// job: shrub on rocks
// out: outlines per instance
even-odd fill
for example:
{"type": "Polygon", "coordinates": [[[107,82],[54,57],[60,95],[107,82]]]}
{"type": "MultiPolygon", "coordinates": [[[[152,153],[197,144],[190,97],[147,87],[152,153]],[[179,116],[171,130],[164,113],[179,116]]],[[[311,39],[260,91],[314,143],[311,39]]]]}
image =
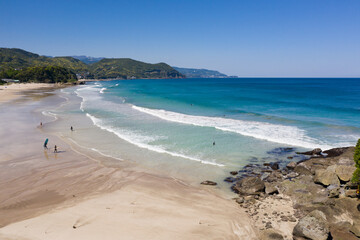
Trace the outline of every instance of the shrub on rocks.
{"type": "Polygon", "coordinates": [[[354,159],[356,169],[353,174],[352,178],[352,182],[359,184],[360,184],[360,139],[359,139],[355,148],[354,159]]]}

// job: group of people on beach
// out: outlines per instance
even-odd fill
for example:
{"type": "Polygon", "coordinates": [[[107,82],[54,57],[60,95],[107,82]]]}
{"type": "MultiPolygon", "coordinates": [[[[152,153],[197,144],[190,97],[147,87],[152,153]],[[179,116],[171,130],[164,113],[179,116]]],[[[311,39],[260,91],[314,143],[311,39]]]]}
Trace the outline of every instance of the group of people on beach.
{"type": "MultiPolygon", "coordinates": [[[[47,145],[49,141],[49,140],[47,137],[46,139],[43,146],[45,150],[46,149],[50,149],[47,147],[47,145]]],[[[55,145],[54,148],[54,153],[58,153],[57,145],[55,145]]],[[[74,131],[74,129],[72,125],[70,129],[72,131],[74,131]]],[[[40,127],[42,127],[43,123],[42,125],[42,121],[40,124],[40,127]]]]}

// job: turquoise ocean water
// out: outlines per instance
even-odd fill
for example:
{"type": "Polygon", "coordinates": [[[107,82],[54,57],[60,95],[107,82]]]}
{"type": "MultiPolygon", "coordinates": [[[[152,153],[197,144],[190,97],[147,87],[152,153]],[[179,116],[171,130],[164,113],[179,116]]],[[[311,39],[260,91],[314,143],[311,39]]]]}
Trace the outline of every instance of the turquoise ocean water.
{"type": "MultiPolygon", "coordinates": [[[[87,85],[62,90],[61,94],[78,99],[78,103],[71,108],[60,108],[51,113],[69,118],[77,116],[85,118],[104,135],[89,142],[79,136],[72,135],[68,137],[92,149],[117,158],[140,162],[146,166],[185,173],[191,175],[203,177],[216,174],[222,177],[230,170],[236,170],[249,163],[260,163],[268,161],[282,161],[285,165],[288,156],[295,156],[295,152],[319,147],[325,149],[336,147],[354,145],[360,136],[360,79],[255,79],[175,79],[153,80],[120,80],[91,83],[87,85]],[[294,149],[286,153],[280,150],[286,146],[294,149]]],[[[74,126],[80,130],[84,125],[74,126]]]]}

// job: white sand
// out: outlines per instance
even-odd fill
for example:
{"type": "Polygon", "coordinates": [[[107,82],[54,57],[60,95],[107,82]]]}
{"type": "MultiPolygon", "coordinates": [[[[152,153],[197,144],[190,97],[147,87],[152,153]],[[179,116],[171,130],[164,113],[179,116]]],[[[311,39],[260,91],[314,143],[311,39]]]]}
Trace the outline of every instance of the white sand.
{"type": "MultiPolygon", "coordinates": [[[[16,104],[7,103],[0,105],[0,119],[7,122],[7,127],[0,130],[0,170],[0,239],[23,240],[47,239],[51,240],[62,239],[66,240],[77,239],[230,239],[257,239],[251,220],[244,211],[234,201],[220,197],[211,191],[211,187],[193,187],[173,179],[161,177],[137,171],[124,169],[114,166],[104,166],[98,156],[94,155],[89,158],[72,150],[70,146],[55,136],[45,136],[44,132],[34,124],[41,122],[32,113],[32,105],[24,105],[20,102],[16,104]],[[44,151],[41,146],[46,137],[50,138],[51,146],[56,143],[63,152],[55,154],[51,151],[44,151]]],[[[13,90],[15,95],[20,92],[13,90]]]]}

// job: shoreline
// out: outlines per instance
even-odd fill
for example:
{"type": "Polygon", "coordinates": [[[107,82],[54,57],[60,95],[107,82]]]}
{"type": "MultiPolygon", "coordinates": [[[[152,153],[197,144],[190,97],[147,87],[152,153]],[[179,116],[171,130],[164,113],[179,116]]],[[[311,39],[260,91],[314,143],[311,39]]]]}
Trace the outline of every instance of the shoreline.
{"type": "MultiPolygon", "coordinates": [[[[0,230],[0,236],[13,239],[29,238],[34,239],[50,239],[65,234],[67,239],[96,239],[99,233],[95,230],[112,229],[104,234],[110,239],[119,235],[134,238],[167,239],[171,238],[180,239],[214,239],[226,236],[226,240],[239,238],[256,239],[257,233],[243,210],[238,207],[236,203],[231,200],[222,198],[206,188],[189,186],[175,179],[161,177],[151,174],[128,170],[115,166],[105,166],[76,152],[67,144],[55,136],[50,136],[51,144],[57,143],[61,152],[57,154],[48,151],[44,151],[38,146],[47,135],[34,126],[40,119],[28,123],[17,118],[9,127],[21,128],[21,132],[11,133],[11,139],[4,140],[3,145],[7,148],[2,150],[3,159],[0,163],[2,169],[10,169],[1,173],[0,180],[1,191],[0,198],[0,212],[4,216],[0,230]],[[25,150],[19,153],[18,144],[25,150]],[[152,232],[154,228],[158,229],[157,235],[152,232]],[[27,186],[33,186],[30,190],[27,186]]],[[[22,102],[10,101],[18,98],[8,98],[0,107],[9,110],[7,116],[10,121],[15,116],[29,116],[33,108],[26,105],[26,100],[22,102]]],[[[14,95],[24,99],[25,92],[18,95],[20,91],[14,91],[14,95]]],[[[5,136],[9,134],[8,129],[3,129],[0,136],[5,136]]],[[[42,100],[32,100],[35,104],[42,105],[42,100]]],[[[45,123],[42,128],[47,128],[45,123]]]]}

